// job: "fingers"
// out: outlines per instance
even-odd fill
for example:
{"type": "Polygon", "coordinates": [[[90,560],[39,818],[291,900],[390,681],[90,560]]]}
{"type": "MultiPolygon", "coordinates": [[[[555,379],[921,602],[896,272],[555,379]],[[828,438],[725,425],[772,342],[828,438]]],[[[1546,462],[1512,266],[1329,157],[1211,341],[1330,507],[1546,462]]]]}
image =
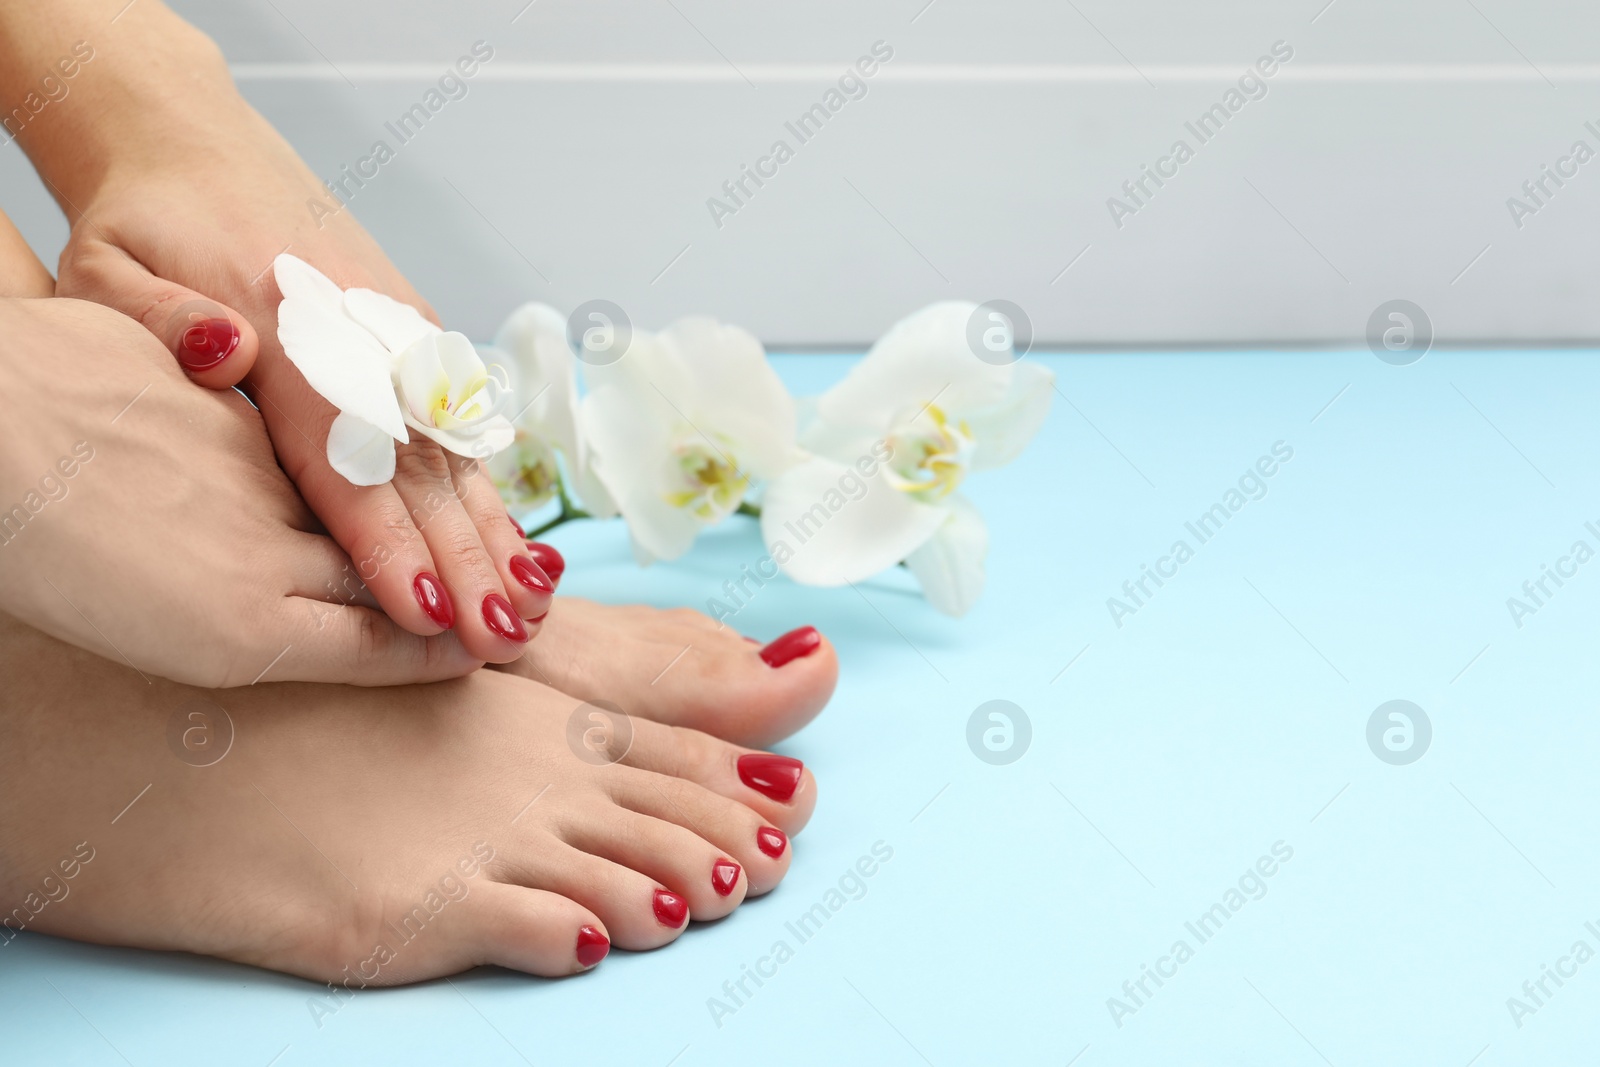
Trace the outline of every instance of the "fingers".
{"type": "MultiPolygon", "coordinates": [[[[507,589],[491,559],[479,531],[460,502],[451,471],[455,458],[431,442],[420,439],[398,449],[393,486],[438,568],[437,572],[457,606],[455,629],[465,647],[488,662],[503,663],[519,657],[531,636],[521,611],[528,606],[527,590],[512,582],[523,608],[509,599],[507,589]]],[[[499,509],[494,532],[515,534],[499,509]]],[[[536,612],[541,615],[548,609],[548,593],[536,612]]]]}
{"type": "MultiPolygon", "coordinates": [[[[392,483],[357,487],[338,474],[327,464],[326,441],[336,410],[313,391],[288,360],[275,358],[259,361],[247,385],[267,424],[280,465],[332,537],[349,558],[359,578],[394,622],[415,635],[432,636],[453,628],[462,613],[443,584],[425,542],[392,483]]],[[[475,657],[486,659],[477,647],[468,647],[475,657]]]]}
{"type": "Polygon", "coordinates": [[[209,389],[225,389],[236,385],[251,370],[259,350],[258,337],[245,316],[190,289],[158,277],[122,251],[93,236],[74,236],[71,252],[63,257],[59,295],[86,298],[110,307],[138,321],[167,347],[190,378],[209,389]]]}
{"type": "Polygon", "coordinates": [[[298,624],[293,628],[303,636],[286,647],[257,679],[239,678],[239,684],[292,679],[313,682],[332,682],[368,686],[388,686],[436,681],[463,676],[482,666],[483,661],[472,656],[450,632],[427,638],[404,631],[382,612],[363,606],[292,597],[285,599],[298,624]]]}
{"type": "Polygon", "coordinates": [[[460,504],[476,529],[512,603],[534,634],[548,611],[555,586],[554,580],[530,551],[518,528],[508,517],[503,501],[479,462],[453,455],[450,463],[453,482],[460,504]]]}

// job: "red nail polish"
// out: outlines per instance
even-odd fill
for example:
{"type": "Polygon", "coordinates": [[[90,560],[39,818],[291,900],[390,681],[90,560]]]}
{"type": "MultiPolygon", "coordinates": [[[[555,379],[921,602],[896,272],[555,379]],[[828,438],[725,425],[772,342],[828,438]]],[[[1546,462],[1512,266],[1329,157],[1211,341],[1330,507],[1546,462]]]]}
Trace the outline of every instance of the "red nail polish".
{"type": "Polygon", "coordinates": [[[531,624],[535,624],[542,623],[548,614],[548,610],[545,613],[526,621],[531,624]]]}
{"type": "Polygon", "coordinates": [[[215,367],[236,349],[241,339],[240,331],[229,318],[209,318],[189,326],[182,335],[177,358],[188,371],[203,371],[215,367]]]}
{"type": "Polygon", "coordinates": [[[749,787],[776,801],[787,802],[792,798],[799,784],[803,770],[803,762],[784,756],[765,753],[749,753],[738,758],[737,765],[740,778],[749,787]]]}
{"type": "Polygon", "coordinates": [[[453,605],[443,585],[437,577],[427,572],[421,572],[416,577],[413,584],[414,594],[427,617],[441,627],[447,630],[453,628],[454,618],[453,605]]]}
{"type": "Polygon", "coordinates": [[[511,524],[517,531],[519,535],[526,539],[526,532],[519,522],[512,516],[508,513],[507,517],[511,524]]]}
{"type": "Polygon", "coordinates": [[[576,957],[580,965],[587,968],[597,965],[609,953],[610,941],[593,925],[585,925],[579,929],[576,947],[576,957]]]}
{"type": "Polygon", "coordinates": [[[782,855],[787,845],[787,837],[782,831],[771,827],[762,827],[757,832],[757,841],[759,850],[769,857],[776,858],[782,855]]]}
{"type": "Polygon", "coordinates": [[[654,914],[661,925],[674,929],[681,927],[685,922],[688,912],[686,899],[664,889],[657,889],[654,894],[653,901],[654,914]]]}
{"type": "Polygon", "coordinates": [[[484,599],[482,605],[482,613],[486,623],[492,631],[508,640],[520,643],[528,641],[529,636],[523,623],[506,600],[498,594],[489,594],[484,599]]]}
{"type": "Polygon", "coordinates": [[[727,859],[721,859],[714,864],[712,874],[712,886],[719,896],[727,896],[731,894],[737,883],[741,869],[739,865],[727,859]]]}
{"type": "Polygon", "coordinates": [[[537,594],[551,594],[555,586],[540,566],[529,557],[516,556],[509,561],[509,569],[520,584],[537,594]]]}
{"type": "Polygon", "coordinates": [[[551,545],[530,540],[526,545],[526,549],[553,583],[558,584],[565,569],[566,565],[562,554],[551,545]]]}
{"type": "Polygon", "coordinates": [[[796,659],[810,655],[820,646],[821,636],[813,626],[805,626],[789,632],[777,638],[760,650],[760,656],[770,667],[779,668],[796,659]]]}

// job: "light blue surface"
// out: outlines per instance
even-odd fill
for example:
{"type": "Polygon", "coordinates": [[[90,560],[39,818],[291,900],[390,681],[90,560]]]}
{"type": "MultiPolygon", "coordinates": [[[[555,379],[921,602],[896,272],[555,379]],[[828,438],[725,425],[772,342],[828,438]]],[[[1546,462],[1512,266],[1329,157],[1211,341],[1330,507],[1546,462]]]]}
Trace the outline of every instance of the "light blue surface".
{"type": "MultiPolygon", "coordinates": [[[[25,935],[0,960],[0,1062],[24,1064],[319,1064],[323,1063],[932,1064],[1557,1064],[1590,1056],[1600,1001],[1600,960],[1586,965],[1518,1028],[1505,1002],[1581,938],[1600,951],[1600,867],[1595,858],[1599,560],[1589,562],[1518,629],[1505,602],[1581,538],[1597,549],[1600,367],[1588,353],[1433,353],[1412,367],[1391,367],[1364,353],[1049,356],[1062,391],[1043,433],[1017,464],[967,481],[992,530],[987,593],[965,620],[937,617],[897,573],[853,591],[770,586],[735,621],[762,638],[811,621],[839,645],[843,681],[829,710],[782,749],[814,767],[822,799],[780,890],[654,954],[615,953],[592,975],[551,983],[491,969],[412,989],[364,992],[318,1028],[306,1004],[316,985],[214,961],[98,948],[25,935]],[[1032,747],[1009,767],[981,763],[966,746],[966,720],[980,702],[1014,700],[1032,720],[1032,747]],[[1382,763],[1366,745],[1366,721],[1382,701],[1414,700],[1433,722],[1431,749],[1408,767],[1382,763]],[[1280,440],[1294,457],[1204,546],[1183,529],[1280,440]],[[785,929],[880,840],[894,857],[806,944],[785,929]],[[1294,854],[1205,945],[1185,929],[1280,840],[1294,854]],[[1182,537],[1196,555],[1118,629],[1105,602],[1182,537]],[[1106,1003],[1182,937],[1195,954],[1118,1028],[1106,1003]],[[719,1028],[706,1004],[781,939],[795,955],[719,1028]]],[[[607,599],[700,605],[761,548],[752,525],[732,523],[675,565],[636,570],[619,526],[568,526],[553,538],[570,560],[563,590],[607,599]]],[[[797,391],[817,391],[844,371],[842,356],[780,360],[797,391]]]]}

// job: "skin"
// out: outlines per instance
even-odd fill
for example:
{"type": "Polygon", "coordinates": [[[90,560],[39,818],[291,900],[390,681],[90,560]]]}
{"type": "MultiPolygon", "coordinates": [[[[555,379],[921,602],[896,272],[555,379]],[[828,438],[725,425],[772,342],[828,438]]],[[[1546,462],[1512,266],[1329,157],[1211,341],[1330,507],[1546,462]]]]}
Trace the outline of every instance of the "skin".
{"type": "Polygon", "coordinates": [[[479,671],[459,680],[387,690],[286,682],[215,693],[138,675],[0,615],[0,675],[9,679],[0,724],[8,738],[0,778],[0,908],[26,929],[100,943],[205,954],[353,987],[413,982],[489,963],[548,977],[584,970],[576,954],[580,929],[592,926],[618,947],[644,950],[668,944],[683,931],[658,922],[651,901],[662,887],[686,899],[693,920],[725,917],[747,896],[770,891],[787,872],[793,845],[771,858],[756,846],[760,828],[800,831],[815,805],[816,785],[807,771],[791,801],[780,804],[744,786],[735,767],[743,749],[690,730],[634,719],[631,744],[618,762],[585,761],[569,745],[566,725],[580,701],[505,672],[479,671]],[[233,740],[216,761],[200,767],[177,756],[193,749],[175,741],[199,709],[219,739],[224,708],[233,740]],[[711,868],[728,859],[741,869],[728,896],[713,890],[711,868]],[[394,929],[417,905],[427,910],[406,939],[394,929]]]}
{"type": "Polygon", "coordinates": [[[510,567],[512,559],[527,556],[488,477],[475,460],[452,455],[419,435],[397,449],[397,476],[385,486],[354,487],[328,467],[324,445],[336,410],[311,390],[275,339],[278,290],[269,265],[285,247],[344,287],[370,288],[412,305],[437,324],[437,317],[347,212],[319,219],[307,209],[308,200],[327,200],[319,182],[285,141],[237,94],[216,45],[155,0],[143,0],[110,23],[121,3],[63,0],[45,7],[23,0],[0,0],[0,94],[19,101],[81,40],[95,50],[69,83],[70,92],[21,127],[18,138],[73,226],[58,268],[58,294],[104,303],[140,323],[176,354],[185,328],[206,315],[230,318],[242,335],[237,349],[216,367],[190,376],[210,389],[240,385],[260,409],[279,463],[332,538],[356,561],[380,560],[366,587],[390,618],[411,634],[440,634],[412,588],[417,574],[440,577],[455,607],[454,635],[473,658],[498,664],[515,660],[523,649],[491,629],[482,611],[486,596],[499,595],[525,620],[538,620],[548,608],[548,593],[524,587],[510,567]]]}
{"type": "Polygon", "coordinates": [[[49,296],[49,277],[5,217],[0,215],[0,395],[6,438],[0,465],[0,581],[8,609],[49,633],[143,671],[210,687],[248,684],[270,669],[274,677],[387,684],[455,677],[481,665],[451,634],[424,639],[396,627],[359,585],[342,550],[326,536],[275,462],[259,417],[240,395],[197,390],[178,373],[169,355],[138,324],[101,306],[49,296]]]}
{"type": "Polygon", "coordinates": [[[603,701],[664,723],[690,727],[739,744],[761,747],[793,734],[818,714],[834,692],[838,674],[837,654],[826,638],[812,654],[772,669],[760,658],[758,644],[693,609],[661,610],[638,606],[614,606],[557,596],[541,636],[520,659],[501,668],[584,700],[603,701]]]}

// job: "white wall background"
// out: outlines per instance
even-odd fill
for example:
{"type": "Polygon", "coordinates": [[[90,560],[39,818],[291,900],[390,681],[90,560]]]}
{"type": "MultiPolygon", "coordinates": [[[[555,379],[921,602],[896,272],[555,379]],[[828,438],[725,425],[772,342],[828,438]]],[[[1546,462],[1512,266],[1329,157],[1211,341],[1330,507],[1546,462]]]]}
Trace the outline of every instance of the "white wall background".
{"type": "MultiPolygon", "coordinates": [[[[1505,201],[1582,138],[1600,152],[1600,60],[1600,8],[1577,0],[1072,0],[822,0],[784,4],[705,0],[362,0],[184,0],[174,5],[221,43],[246,94],[325,177],[366,154],[385,130],[476,39],[492,44],[496,58],[358,196],[351,206],[453,327],[486,337],[515,303],[537,297],[567,308],[593,296],[613,299],[646,327],[689,311],[708,311],[751,328],[773,344],[852,345],[874,337],[899,315],[938,297],[1008,298],[1028,311],[1039,339],[1066,344],[1360,342],[1370,311],[1385,300],[1406,297],[1428,310],[1442,343],[1600,339],[1594,243],[1600,232],[1600,158],[1588,164],[1518,229],[1505,201]],[[715,226],[704,202],[779,137],[848,65],[881,38],[895,58],[736,215],[715,226]],[[1105,201],[1176,140],[1248,65],[1281,38],[1295,58],[1134,217],[1114,226],[1105,201]]],[[[0,153],[0,200],[50,263],[65,235],[56,213],[13,144],[0,153]]]]}

